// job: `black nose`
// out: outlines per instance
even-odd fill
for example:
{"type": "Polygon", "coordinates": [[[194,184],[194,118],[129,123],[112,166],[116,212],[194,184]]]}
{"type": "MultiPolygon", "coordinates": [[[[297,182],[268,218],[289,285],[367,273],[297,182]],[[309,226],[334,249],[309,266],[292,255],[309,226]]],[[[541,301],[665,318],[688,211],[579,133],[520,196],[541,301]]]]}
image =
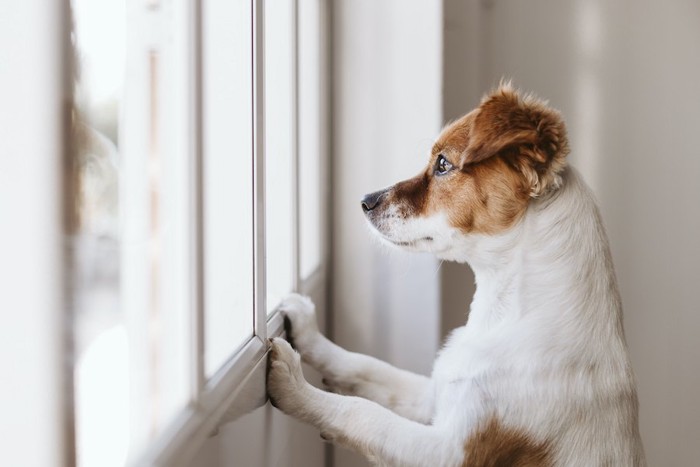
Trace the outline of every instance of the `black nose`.
{"type": "Polygon", "coordinates": [[[388,190],[381,190],[364,196],[361,203],[363,211],[367,212],[371,211],[377,207],[380,203],[387,191],[388,190]]]}

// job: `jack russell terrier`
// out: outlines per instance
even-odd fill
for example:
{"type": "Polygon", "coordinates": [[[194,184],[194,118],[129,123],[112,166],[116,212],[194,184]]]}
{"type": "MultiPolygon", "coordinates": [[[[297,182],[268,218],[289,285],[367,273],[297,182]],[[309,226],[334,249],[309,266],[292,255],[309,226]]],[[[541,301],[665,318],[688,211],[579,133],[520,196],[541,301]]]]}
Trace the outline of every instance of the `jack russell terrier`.
{"type": "Polygon", "coordinates": [[[453,331],[439,354],[430,377],[410,373],[373,358],[341,349],[318,332],[312,301],[295,294],[280,307],[289,324],[288,338],[299,353],[280,337],[271,341],[267,391],[273,404],[284,412],[319,428],[323,437],[360,453],[377,465],[408,466],[646,466],[638,426],[638,400],[623,330],[621,303],[606,235],[593,196],[577,172],[567,166],[568,143],[565,126],[559,113],[534,97],[521,95],[509,84],[503,84],[482,100],[479,107],[446,127],[433,146],[427,167],[417,176],[366,196],[361,203],[368,222],[383,241],[409,251],[431,252],[442,259],[468,263],[475,273],[477,287],[466,325],[453,331]],[[302,375],[301,359],[320,371],[330,392],[311,386],[302,375]]]}

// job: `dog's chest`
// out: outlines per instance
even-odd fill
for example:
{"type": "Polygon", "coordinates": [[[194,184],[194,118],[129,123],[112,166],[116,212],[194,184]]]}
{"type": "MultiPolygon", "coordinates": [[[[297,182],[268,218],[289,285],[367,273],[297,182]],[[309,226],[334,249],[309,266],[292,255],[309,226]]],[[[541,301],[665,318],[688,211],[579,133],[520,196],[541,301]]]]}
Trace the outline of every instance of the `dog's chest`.
{"type": "Polygon", "coordinates": [[[527,348],[514,351],[512,339],[508,337],[508,331],[490,333],[464,327],[454,331],[435,362],[432,375],[436,392],[436,409],[451,412],[458,406],[476,418],[496,405],[509,404],[521,398],[520,389],[524,386],[519,384],[526,375],[522,374],[522,365],[516,363],[528,353],[527,348]]]}
{"type": "Polygon", "coordinates": [[[453,331],[435,362],[433,370],[433,377],[440,381],[451,382],[479,377],[497,365],[500,359],[499,353],[496,348],[496,338],[492,336],[479,336],[473,331],[465,326],[453,331]]]}

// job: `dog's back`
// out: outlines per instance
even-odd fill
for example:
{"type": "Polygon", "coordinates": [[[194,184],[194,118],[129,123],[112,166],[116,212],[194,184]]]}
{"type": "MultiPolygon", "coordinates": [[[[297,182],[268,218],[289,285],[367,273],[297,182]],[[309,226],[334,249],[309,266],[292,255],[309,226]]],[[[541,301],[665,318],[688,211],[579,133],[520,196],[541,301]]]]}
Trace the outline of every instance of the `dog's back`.
{"type": "Polygon", "coordinates": [[[484,236],[464,246],[476,273],[478,287],[466,326],[454,331],[436,363],[433,374],[438,396],[437,419],[434,423],[468,427],[468,439],[465,445],[468,465],[499,465],[480,461],[482,453],[494,447],[523,460],[521,465],[584,465],[637,466],[645,464],[638,430],[636,390],[623,333],[621,307],[606,237],[591,192],[573,169],[562,172],[562,186],[550,195],[532,202],[522,221],[513,229],[499,236],[484,236]],[[494,273],[488,268],[493,262],[492,254],[511,266],[494,273]],[[533,464],[527,459],[541,459],[533,464]]]}

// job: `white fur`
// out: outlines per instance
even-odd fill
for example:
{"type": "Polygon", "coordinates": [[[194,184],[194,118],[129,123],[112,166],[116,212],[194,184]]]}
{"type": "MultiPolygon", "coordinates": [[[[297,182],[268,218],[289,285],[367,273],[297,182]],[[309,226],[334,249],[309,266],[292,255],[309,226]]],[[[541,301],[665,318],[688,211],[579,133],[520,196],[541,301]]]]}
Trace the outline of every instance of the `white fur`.
{"type": "Polygon", "coordinates": [[[381,226],[380,234],[393,243],[428,237],[433,239],[403,246],[436,253],[440,258],[468,262],[476,274],[477,287],[467,324],[453,331],[435,363],[431,379],[400,370],[373,358],[345,351],[322,336],[316,328],[312,302],[292,295],[282,308],[291,321],[293,340],[303,359],[320,371],[335,394],[318,390],[304,381],[298,356],[283,339],[274,339],[268,380],[270,397],[282,410],[318,427],[323,435],[360,452],[378,464],[404,466],[459,466],[465,461],[465,441],[485,420],[495,415],[504,426],[524,431],[535,439],[549,441],[555,466],[644,466],[645,462],[638,430],[636,389],[623,335],[621,307],[605,233],[591,193],[573,169],[565,169],[561,188],[541,199],[533,200],[523,218],[507,232],[496,236],[462,234],[448,226],[443,216],[415,221],[391,221],[381,226]]]}

